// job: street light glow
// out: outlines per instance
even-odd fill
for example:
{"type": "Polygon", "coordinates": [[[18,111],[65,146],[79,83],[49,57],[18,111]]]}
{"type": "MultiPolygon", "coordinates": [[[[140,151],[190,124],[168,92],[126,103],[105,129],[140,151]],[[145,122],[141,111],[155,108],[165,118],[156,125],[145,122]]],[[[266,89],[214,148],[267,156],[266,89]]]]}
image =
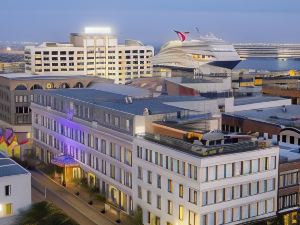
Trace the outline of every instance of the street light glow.
{"type": "Polygon", "coordinates": [[[111,28],[109,27],[85,27],[85,33],[88,34],[107,34],[111,33],[111,28]]]}

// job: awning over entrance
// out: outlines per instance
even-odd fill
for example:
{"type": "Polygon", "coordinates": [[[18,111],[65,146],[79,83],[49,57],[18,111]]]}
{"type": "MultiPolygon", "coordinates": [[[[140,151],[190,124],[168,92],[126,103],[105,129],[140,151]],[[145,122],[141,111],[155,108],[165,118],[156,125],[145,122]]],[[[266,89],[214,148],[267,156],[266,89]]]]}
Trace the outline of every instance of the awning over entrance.
{"type": "Polygon", "coordinates": [[[77,162],[76,161],[72,156],[66,155],[63,155],[56,157],[51,160],[51,163],[60,167],[75,167],[79,166],[79,163],[77,162]]]}

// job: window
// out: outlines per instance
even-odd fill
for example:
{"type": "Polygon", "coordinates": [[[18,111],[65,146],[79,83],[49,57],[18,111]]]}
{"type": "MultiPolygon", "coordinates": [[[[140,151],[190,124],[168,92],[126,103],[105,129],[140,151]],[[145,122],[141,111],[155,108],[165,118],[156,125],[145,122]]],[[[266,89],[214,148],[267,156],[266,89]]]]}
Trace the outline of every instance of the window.
{"type": "Polygon", "coordinates": [[[249,196],[250,193],[248,192],[250,191],[249,186],[251,186],[247,183],[248,184],[243,184],[242,187],[242,197],[246,197],[249,196]]]}
{"type": "Polygon", "coordinates": [[[276,156],[272,156],[271,158],[270,167],[271,170],[276,169],[276,156]]]}
{"type": "Polygon", "coordinates": [[[226,164],[226,178],[232,177],[232,163],[228,163],[230,164],[226,164]]]}
{"type": "Polygon", "coordinates": [[[223,179],[225,176],[225,165],[224,164],[222,165],[218,165],[217,168],[217,179],[223,179]]]}
{"type": "Polygon", "coordinates": [[[225,196],[226,196],[225,200],[227,201],[232,200],[232,187],[229,187],[225,188],[225,196]]]}
{"type": "Polygon", "coordinates": [[[290,136],[290,144],[295,144],[295,140],[294,136],[290,136]]]}
{"type": "Polygon", "coordinates": [[[160,209],[161,209],[161,196],[159,195],[157,195],[157,208],[160,209]]]}
{"type": "Polygon", "coordinates": [[[191,188],[189,188],[189,202],[194,203],[192,204],[197,204],[197,191],[191,188]]]}
{"type": "Polygon", "coordinates": [[[211,181],[215,180],[216,178],[216,174],[217,176],[216,171],[217,173],[216,166],[211,166],[209,167],[208,168],[208,180],[211,181]]]}
{"type": "Polygon", "coordinates": [[[168,214],[171,215],[173,214],[173,206],[172,201],[168,200],[168,214]]]}
{"type": "Polygon", "coordinates": [[[138,198],[142,199],[142,190],[141,186],[138,186],[138,198]]]}
{"type": "Polygon", "coordinates": [[[126,119],[126,130],[129,131],[130,129],[130,120],[128,119],[126,119]]]}
{"type": "Polygon", "coordinates": [[[138,179],[143,180],[143,172],[141,167],[138,167],[138,179]]]}
{"type": "Polygon", "coordinates": [[[252,203],[254,204],[250,204],[250,217],[258,216],[257,215],[257,203],[252,203]]]}
{"type": "Polygon", "coordinates": [[[259,182],[254,182],[252,183],[251,184],[251,195],[254,195],[258,193],[258,190],[259,182]]]}
{"type": "Polygon", "coordinates": [[[256,160],[251,160],[251,167],[252,171],[250,172],[254,173],[257,173],[259,169],[259,163],[258,159],[254,159],[256,160]]]}
{"type": "Polygon", "coordinates": [[[114,120],[114,125],[117,127],[119,127],[120,123],[120,118],[119,117],[115,117],[114,120]]]}
{"type": "Polygon", "coordinates": [[[244,161],[243,164],[243,174],[246,175],[250,173],[251,171],[251,164],[250,160],[246,160],[248,161],[244,161]]]}
{"type": "Polygon", "coordinates": [[[231,223],[233,218],[232,217],[232,208],[229,208],[225,210],[225,219],[224,217],[225,223],[231,223]]]}
{"type": "Polygon", "coordinates": [[[286,143],[286,138],[287,136],[286,135],[282,135],[282,142],[286,143]]]}
{"type": "Polygon", "coordinates": [[[184,209],[182,205],[179,205],[179,220],[183,220],[184,209]]]}
{"type": "Polygon", "coordinates": [[[224,190],[226,190],[222,188],[222,189],[217,190],[216,196],[217,194],[216,199],[216,200],[218,203],[221,202],[225,201],[224,194],[224,190]]]}
{"type": "Polygon", "coordinates": [[[147,193],[147,203],[150,204],[151,204],[151,191],[148,190],[147,193]]]}
{"type": "Polygon", "coordinates": [[[173,184],[171,179],[168,179],[168,192],[171,193],[173,192],[173,184]]]}
{"type": "Polygon", "coordinates": [[[207,200],[208,192],[206,191],[207,192],[202,192],[202,206],[206,206],[207,204],[207,200]]]}
{"type": "Polygon", "coordinates": [[[161,175],[157,175],[157,188],[159,188],[160,190],[161,186],[161,175]]]}
{"type": "Polygon", "coordinates": [[[152,184],[152,172],[150,171],[148,171],[147,176],[147,180],[149,184],[152,184]]]}
{"type": "Polygon", "coordinates": [[[2,215],[0,216],[8,216],[12,214],[12,204],[10,203],[8,204],[3,204],[2,207],[2,215]]]}
{"type": "Polygon", "coordinates": [[[244,219],[250,218],[249,217],[249,205],[245,205],[243,206],[242,207],[241,218],[244,219]]]}
{"type": "Polygon", "coordinates": [[[238,176],[242,174],[242,170],[241,172],[242,167],[241,164],[243,163],[239,162],[235,162],[237,163],[234,163],[234,176],[238,176]]]}
{"type": "Polygon", "coordinates": [[[240,191],[241,186],[240,185],[236,185],[235,187],[234,185],[234,197],[233,195],[234,199],[236,199],[240,198],[241,194],[241,189],[240,191]]]}
{"type": "Polygon", "coordinates": [[[137,157],[141,159],[142,159],[142,147],[138,146],[137,147],[137,157]]]}
{"type": "Polygon", "coordinates": [[[5,196],[11,196],[11,185],[6,185],[5,188],[5,196]]]}
{"type": "Polygon", "coordinates": [[[179,184],[179,197],[183,198],[184,191],[183,186],[182,184],[179,184]]]}

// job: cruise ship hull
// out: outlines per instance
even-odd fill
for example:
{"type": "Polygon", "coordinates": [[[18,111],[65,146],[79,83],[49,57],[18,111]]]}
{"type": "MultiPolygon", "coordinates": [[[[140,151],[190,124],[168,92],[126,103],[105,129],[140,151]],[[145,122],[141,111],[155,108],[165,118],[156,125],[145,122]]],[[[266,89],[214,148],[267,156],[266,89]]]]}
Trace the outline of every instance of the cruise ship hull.
{"type": "Polygon", "coordinates": [[[242,61],[240,60],[237,60],[233,61],[214,61],[207,64],[211,65],[224,68],[232,70],[233,69],[242,61]]]}
{"type": "Polygon", "coordinates": [[[152,58],[152,62],[153,66],[169,67],[191,68],[201,72],[201,68],[205,67],[207,72],[209,72],[208,68],[210,67],[216,69],[216,68],[225,69],[233,69],[241,60],[241,59],[232,45],[224,42],[222,40],[215,38],[206,39],[200,39],[181,42],[182,41],[171,41],[162,46],[158,54],[152,58]]]}

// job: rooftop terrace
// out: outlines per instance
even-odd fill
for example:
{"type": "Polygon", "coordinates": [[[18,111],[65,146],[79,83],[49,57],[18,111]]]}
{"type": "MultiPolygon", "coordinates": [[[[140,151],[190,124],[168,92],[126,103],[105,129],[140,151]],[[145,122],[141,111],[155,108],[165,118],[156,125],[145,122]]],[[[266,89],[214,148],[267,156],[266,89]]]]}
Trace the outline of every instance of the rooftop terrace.
{"type": "Polygon", "coordinates": [[[255,150],[262,149],[267,147],[263,142],[253,141],[244,141],[237,143],[212,146],[206,146],[198,144],[192,144],[188,142],[178,139],[160,135],[147,133],[141,136],[141,138],[171,148],[196,156],[201,157],[206,157],[218,155],[231,154],[250,151],[255,150]]]}

